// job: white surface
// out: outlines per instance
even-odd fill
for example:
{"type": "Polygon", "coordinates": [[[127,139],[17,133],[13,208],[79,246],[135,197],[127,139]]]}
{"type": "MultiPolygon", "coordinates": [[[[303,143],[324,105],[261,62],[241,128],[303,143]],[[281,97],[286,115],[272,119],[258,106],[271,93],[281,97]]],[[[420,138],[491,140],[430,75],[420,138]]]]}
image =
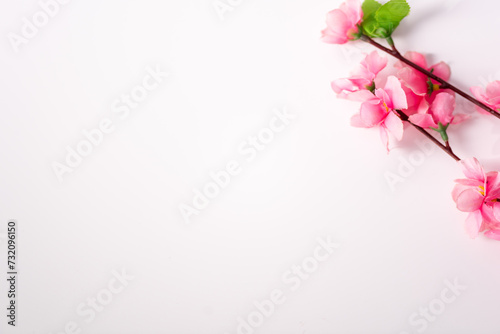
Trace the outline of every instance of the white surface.
{"type": "MultiPolygon", "coordinates": [[[[336,99],[328,84],[332,79],[346,76],[355,63],[345,55],[361,56],[356,49],[323,44],[318,40],[326,12],[337,7],[341,1],[272,0],[245,0],[221,20],[208,0],[176,1],[144,0],[71,1],[18,53],[14,53],[6,34],[20,31],[23,17],[32,15],[40,9],[36,0],[17,2],[2,0],[0,13],[2,90],[0,132],[0,232],[4,233],[8,218],[19,221],[19,293],[18,326],[12,330],[2,312],[2,333],[61,333],[74,321],[82,333],[150,333],[195,334],[237,333],[238,317],[247,318],[255,309],[254,302],[270,298],[272,290],[281,290],[286,300],[253,332],[261,334],[385,333],[416,332],[424,327],[410,325],[408,317],[434,302],[455,278],[467,288],[425,329],[426,333],[498,333],[500,243],[481,238],[471,241],[462,228],[465,215],[456,210],[450,195],[454,179],[461,176],[456,164],[437,149],[392,192],[383,175],[397,170],[399,163],[416,152],[419,136],[410,130],[397,150],[386,156],[377,132],[351,128],[348,121],[359,105],[336,99]],[[67,146],[75,147],[84,138],[81,131],[97,127],[103,118],[111,118],[117,128],[60,184],[50,165],[55,161],[64,162],[67,146]],[[241,164],[241,173],[186,226],[178,206],[193,201],[193,190],[210,182],[209,172],[221,170],[233,159],[241,164]],[[147,73],[145,68],[158,66],[171,75],[124,121],[111,111],[114,101],[140,84],[147,73]],[[272,109],[285,107],[297,117],[249,163],[237,149],[247,138],[260,132],[273,119],[272,109]],[[290,266],[309,261],[318,245],[317,239],[329,236],[341,244],[295,292],[282,276],[290,278],[290,266]],[[107,288],[115,270],[123,269],[135,278],[91,321],[77,312],[78,307],[107,288]]],[[[394,38],[401,51],[421,51],[452,65],[452,81],[463,88],[499,77],[497,32],[499,4],[495,1],[418,1],[410,1],[414,12],[402,24],[394,38]]],[[[499,169],[500,122],[480,115],[450,133],[458,155],[479,157],[489,169],[499,169]]],[[[6,305],[6,285],[3,279],[0,303],[6,305]]],[[[1,268],[5,268],[5,239],[2,239],[1,268]]]]}

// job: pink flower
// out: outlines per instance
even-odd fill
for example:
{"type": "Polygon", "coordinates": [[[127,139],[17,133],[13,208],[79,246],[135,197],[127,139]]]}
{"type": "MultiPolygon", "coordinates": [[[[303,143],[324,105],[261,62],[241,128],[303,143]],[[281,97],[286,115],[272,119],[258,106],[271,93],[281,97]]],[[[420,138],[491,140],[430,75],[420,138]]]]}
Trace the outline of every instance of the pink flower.
{"type": "MultiPolygon", "coordinates": [[[[495,110],[500,110],[500,81],[495,81],[487,84],[486,90],[481,87],[471,87],[471,91],[476,98],[491,108],[495,110]]],[[[477,106],[477,110],[481,113],[485,114],[489,114],[488,112],[477,106]]]]}
{"type": "Polygon", "coordinates": [[[473,238],[477,237],[478,233],[486,230],[485,235],[491,238],[500,240],[500,204],[499,200],[500,194],[500,176],[498,172],[493,172],[485,173],[483,168],[476,158],[459,161],[466,179],[461,179],[455,180],[456,184],[452,192],[453,199],[456,203],[458,209],[463,212],[468,212],[469,214],[466,220],[466,232],[473,238]]]}
{"type": "Polygon", "coordinates": [[[326,43],[337,44],[343,44],[349,41],[357,38],[356,35],[359,34],[359,25],[361,22],[363,15],[360,0],[348,0],[342,4],[339,9],[336,9],[329,12],[326,19],[327,27],[322,32],[322,41],[326,43]]]}
{"type": "Polygon", "coordinates": [[[429,106],[428,100],[432,99],[422,100],[416,113],[409,116],[409,119],[412,123],[424,128],[438,128],[440,122],[444,127],[451,123],[456,124],[466,119],[467,115],[454,115],[455,105],[455,96],[446,92],[441,92],[432,97],[433,101],[429,106]]]}
{"type": "MultiPolygon", "coordinates": [[[[404,84],[405,93],[406,91],[409,108],[403,111],[408,115],[411,122],[424,128],[437,128],[440,122],[444,127],[451,123],[456,124],[468,119],[466,115],[454,115],[455,105],[455,93],[450,90],[442,90],[436,81],[430,79],[424,74],[401,62],[397,62],[396,66],[399,70],[397,75],[404,84]]],[[[404,57],[416,64],[438,76],[444,80],[449,80],[451,73],[449,66],[443,61],[429,67],[425,56],[416,52],[407,52],[404,57]]]]}
{"type": "MultiPolygon", "coordinates": [[[[401,62],[397,62],[396,67],[400,69],[398,72],[398,76],[407,87],[410,88],[413,93],[419,96],[426,96],[429,92],[429,86],[428,82],[429,78],[424,74],[401,62]]],[[[425,56],[416,52],[407,52],[404,57],[442,79],[448,81],[451,75],[450,67],[443,61],[429,67],[425,56]]],[[[433,91],[437,91],[439,89],[437,81],[431,80],[433,87],[432,86],[433,91]]]]}
{"type": "Polygon", "coordinates": [[[387,58],[379,56],[377,52],[375,51],[366,56],[364,60],[360,63],[360,67],[355,71],[352,74],[351,78],[338,79],[332,82],[331,85],[332,89],[342,98],[346,98],[351,93],[361,90],[365,90],[369,87],[374,84],[374,81],[379,72],[385,68],[387,64],[387,58]]]}
{"type": "Polygon", "coordinates": [[[378,126],[380,130],[380,136],[385,147],[389,152],[389,143],[388,138],[390,134],[400,141],[403,136],[403,122],[394,111],[407,108],[407,102],[405,93],[401,86],[400,81],[394,76],[389,76],[384,89],[376,89],[374,95],[368,91],[361,91],[353,94],[359,100],[364,101],[359,114],[353,116],[351,123],[354,127],[370,128],[378,126]]]}

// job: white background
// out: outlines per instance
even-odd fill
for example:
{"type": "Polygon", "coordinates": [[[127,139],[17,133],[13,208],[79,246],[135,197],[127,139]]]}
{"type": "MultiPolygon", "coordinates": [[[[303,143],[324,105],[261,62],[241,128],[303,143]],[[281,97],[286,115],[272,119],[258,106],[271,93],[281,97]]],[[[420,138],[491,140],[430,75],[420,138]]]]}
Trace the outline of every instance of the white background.
{"type": "MultiPolygon", "coordinates": [[[[384,175],[398,172],[402,161],[419,154],[419,134],[409,129],[399,146],[387,156],[376,131],[351,128],[348,121],[360,105],[336,99],[328,84],[335,78],[345,77],[370,46],[330,46],[319,41],[327,11],[338,7],[341,1],[281,0],[245,0],[220,19],[211,0],[74,0],[61,7],[59,13],[16,53],[7,38],[9,33],[20,33],[24,16],[29,18],[41,8],[36,0],[0,1],[0,71],[2,78],[0,105],[0,215],[2,239],[2,272],[6,272],[5,228],[9,218],[19,221],[18,327],[6,326],[7,285],[1,280],[2,333],[63,333],[66,325],[74,321],[83,333],[133,333],[212,334],[237,333],[238,317],[246,319],[255,309],[254,302],[268,299],[272,290],[282,290],[287,300],[253,332],[263,334],[414,333],[423,328],[411,324],[408,318],[440,297],[449,279],[467,287],[425,329],[425,333],[499,333],[500,243],[481,237],[471,241],[462,227],[466,215],[457,211],[450,195],[454,179],[462,176],[457,163],[436,149],[392,190],[384,175]],[[103,118],[112,118],[116,129],[60,183],[52,168],[53,161],[64,163],[67,145],[74,148],[84,137],[81,131],[96,128],[103,118]],[[240,162],[243,171],[187,225],[178,209],[181,203],[192,205],[194,193],[210,181],[209,172],[222,170],[232,159],[240,162]],[[148,66],[170,72],[170,76],[124,121],[113,112],[113,102],[142,82],[148,66]],[[299,265],[314,253],[318,239],[329,236],[341,246],[293,292],[282,278],[294,264],[299,265]],[[285,107],[297,117],[248,163],[237,147],[269,125],[274,109],[285,107]],[[90,322],[76,312],[79,305],[106,289],[116,270],[123,270],[135,278],[90,322]]],[[[428,54],[432,63],[443,60],[452,65],[452,81],[463,89],[500,78],[498,58],[498,1],[418,1],[410,1],[413,11],[393,36],[401,51],[414,50],[428,54]]],[[[500,122],[490,116],[475,116],[450,132],[457,155],[478,157],[489,170],[500,170],[500,122]]],[[[459,108],[471,114],[473,107],[459,102],[459,108]]]]}

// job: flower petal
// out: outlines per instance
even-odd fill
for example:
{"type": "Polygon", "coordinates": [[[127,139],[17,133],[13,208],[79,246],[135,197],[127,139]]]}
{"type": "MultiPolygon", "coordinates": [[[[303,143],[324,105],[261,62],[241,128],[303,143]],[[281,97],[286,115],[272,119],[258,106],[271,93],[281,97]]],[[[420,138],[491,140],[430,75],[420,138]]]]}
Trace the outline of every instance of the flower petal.
{"type": "MultiPolygon", "coordinates": [[[[499,106],[497,105],[492,104],[490,100],[486,95],[486,94],[485,90],[481,87],[475,86],[470,88],[471,91],[475,98],[477,99],[488,106],[494,109],[498,109],[499,106]]],[[[478,106],[476,106],[476,110],[480,113],[485,115],[489,114],[488,112],[478,106]]]]}
{"type": "Polygon", "coordinates": [[[405,54],[405,58],[411,61],[416,64],[425,69],[429,69],[428,68],[427,62],[425,56],[417,52],[410,51],[406,53],[405,54]]]}
{"type": "Polygon", "coordinates": [[[406,95],[404,91],[398,78],[394,76],[388,76],[386,84],[384,90],[388,95],[391,100],[391,104],[387,103],[388,107],[394,110],[408,109],[408,104],[406,99],[406,95]]]}
{"type": "Polygon", "coordinates": [[[388,135],[387,130],[384,126],[380,126],[379,131],[381,140],[388,154],[390,152],[389,145],[388,135]]]}
{"type": "Polygon", "coordinates": [[[485,236],[491,239],[498,240],[500,240],[500,230],[494,229],[496,230],[490,230],[484,233],[485,236]]]}
{"type": "Polygon", "coordinates": [[[377,51],[373,51],[373,52],[366,56],[366,58],[362,61],[361,65],[372,74],[376,75],[386,67],[388,60],[386,57],[383,57],[379,55],[377,51]]]}
{"type": "Polygon", "coordinates": [[[374,77],[373,74],[369,73],[363,73],[363,70],[359,75],[355,75],[349,78],[349,80],[361,90],[366,90],[366,87],[370,85],[371,84],[374,77]]]}
{"type": "Polygon", "coordinates": [[[452,124],[458,124],[467,120],[471,117],[470,116],[465,114],[455,114],[453,118],[452,124]]]}
{"type": "Polygon", "coordinates": [[[351,92],[357,91],[359,89],[351,80],[343,78],[344,79],[338,79],[331,82],[331,86],[332,88],[335,93],[339,94],[344,91],[351,92]]]}
{"type": "Polygon", "coordinates": [[[450,123],[453,119],[453,113],[455,109],[455,98],[453,95],[446,93],[440,93],[436,95],[436,96],[431,106],[432,113],[434,117],[433,117],[436,123],[440,122],[441,124],[446,125],[450,123]]]}
{"type": "Polygon", "coordinates": [[[482,222],[482,217],[481,213],[478,209],[477,211],[471,212],[468,216],[465,222],[465,228],[468,235],[472,238],[476,238],[481,228],[482,222]]]}
{"type": "Polygon", "coordinates": [[[417,125],[423,128],[436,128],[437,126],[432,117],[430,114],[414,114],[409,117],[409,119],[412,123],[417,125]]]}
{"type": "Polygon", "coordinates": [[[478,86],[474,86],[470,88],[470,90],[474,96],[476,98],[482,101],[484,101],[486,98],[485,93],[483,88],[478,86]]]}
{"type": "Polygon", "coordinates": [[[488,200],[494,200],[500,198],[500,173],[496,172],[490,172],[486,174],[486,195],[488,200]]]}
{"type": "Polygon", "coordinates": [[[347,37],[342,36],[337,34],[334,34],[331,30],[327,29],[322,30],[322,34],[321,38],[322,42],[332,44],[344,44],[348,41],[347,37]]]}
{"type": "Polygon", "coordinates": [[[326,43],[337,44],[345,44],[348,40],[347,32],[352,26],[352,25],[349,19],[343,11],[339,9],[336,9],[329,12],[326,20],[327,24],[327,28],[322,31],[322,41],[326,43]]]}
{"type": "Polygon", "coordinates": [[[341,4],[340,8],[346,15],[349,19],[352,25],[354,25],[358,24],[361,19],[363,15],[362,8],[360,0],[346,0],[346,2],[342,4],[341,4]]]}
{"type": "Polygon", "coordinates": [[[367,126],[363,123],[359,114],[356,114],[351,117],[351,126],[361,128],[367,128],[367,126]]]}
{"type": "Polygon", "coordinates": [[[485,173],[483,168],[479,162],[476,158],[471,158],[467,159],[464,159],[459,162],[462,168],[464,175],[468,178],[481,181],[485,181],[486,177],[485,178],[485,173]]]}
{"type": "Polygon", "coordinates": [[[497,224],[499,222],[498,221],[495,216],[494,211],[494,207],[495,206],[491,205],[495,203],[490,203],[482,205],[481,209],[480,209],[483,221],[483,225],[481,231],[484,231],[488,226],[497,224]]]}
{"type": "Polygon", "coordinates": [[[430,104],[428,102],[425,97],[421,97],[421,100],[419,105],[418,108],[417,112],[420,114],[426,114],[428,113],[430,108],[430,104]]]}
{"type": "Polygon", "coordinates": [[[490,99],[492,99],[500,97],[500,81],[497,80],[492,82],[487,85],[485,95],[490,99]]]}
{"type": "Polygon", "coordinates": [[[367,127],[371,127],[375,126],[379,124],[384,120],[387,115],[387,113],[380,104],[374,104],[369,101],[368,102],[364,102],[361,106],[360,112],[360,116],[362,123],[366,125],[367,127]]]}
{"type": "Polygon", "coordinates": [[[387,116],[384,121],[384,124],[388,132],[389,132],[398,140],[402,140],[403,136],[404,128],[402,120],[393,112],[389,112],[387,116]]]}
{"type": "Polygon", "coordinates": [[[399,78],[403,81],[405,85],[413,91],[416,95],[423,96],[427,94],[428,90],[428,86],[426,77],[413,69],[408,67],[405,67],[399,70],[397,74],[399,78]]]}
{"type": "Polygon", "coordinates": [[[408,107],[407,109],[403,109],[406,115],[411,115],[416,113],[419,112],[420,107],[422,103],[426,103],[425,99],[421,96],[417,95],[409,88],[404,84],[402,86],[403,91],[405,92],[407,101],[408,107]]]}
{"type": "Polygon", "coordinates": [[[367,90],[360,90],[352,93],[349,93],[346,98],[351,101],[362,102],[368,102],[372,100],[377,101],[379,100],[369,91],[367,90]]]}
{"type": "Polygon", "coordinates": [[[483,186],[484,184],[484,182],[478,180],[468,179],[456,179],[455,181],[456,183],[470,187],[476,187],[483,186]]]}
{"type": "Polygon", "coordinates": [[[493,214],[496,220],[499,221],[500,221],[500,202],[495,202],[493,205],[493,214]]]}
{"type": "MultiPolygon", "coordinates": [[[[457,199],[462,192],[470,188],[471,187],[461,184],[456,184],[453,189],[452,192],[452,197],[454,202],[456,203],[457,201],[457,199]]],[[[456,179],[455,182],[457,181],[456,179]]]]}
{"type": "Polygon", "coordinates": [[[450,67],[446,63],[442,62],[439,63],[434,65],[428,70],[433,70],[433,74],[442,79],[446,81],[448,81],[451,75],[451,71],[450,67]]]}
{"type": "Polygon", "coordinates": [[[466,212],[473,212],[480,209],[483,203],[484,197],[480,194],[478,190],[474,189],[467,189],[459,194],[456,201],[457,207],[459,211],[466,212]]]}

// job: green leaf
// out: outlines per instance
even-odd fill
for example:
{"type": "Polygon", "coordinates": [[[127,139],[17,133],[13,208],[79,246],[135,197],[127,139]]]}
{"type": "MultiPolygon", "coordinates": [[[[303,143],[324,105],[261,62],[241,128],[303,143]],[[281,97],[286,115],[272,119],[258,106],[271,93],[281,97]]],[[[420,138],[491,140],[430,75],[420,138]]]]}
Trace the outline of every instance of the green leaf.
{"type": "Polygon", "coordinates": [[[363,16],[363,20],[361,26],[363,33],[371,38],[381,37],[377,33],[377,31],[380,27],[374,16],[375,12],[383,5],[374,0],[365,0],[362,5],[363,16]]]}
{"type": "Polygon", "coordinates": [[[388,32],[385,28],[381,27],[379,23],[372,17],[371,19],[365,20],[363,22],[362,27],[361,25],[364,34],[371,38],[386,38],[390,37],[389,33],[388,32]]]}
{"type": "Polygon", "coordinates": [[[377,30],[380,26],[379,25],[373,17],[369,19],[364,19],[361,26],[363,33],[369,37],[372,38],[379,37],[375,35],[377,30]]]}
{"type": "Polygon", "coordinates": [[[375,0],[365,0],[362,5],[363,16],[365,20],[366,19],[373,15],[382,5],[378,2],[375,0]]]}
{"type": "Polygon", "coordinates": [[[404,19],[410,12],[410,7],[406,0],[391,0],[382,6],[375,12],[374,17],[376,21],[380,27],[386,30],[388,36],[383,36],[386,37],[391,36],[395,29],[397,28],[403,18],[404,19]]]}

